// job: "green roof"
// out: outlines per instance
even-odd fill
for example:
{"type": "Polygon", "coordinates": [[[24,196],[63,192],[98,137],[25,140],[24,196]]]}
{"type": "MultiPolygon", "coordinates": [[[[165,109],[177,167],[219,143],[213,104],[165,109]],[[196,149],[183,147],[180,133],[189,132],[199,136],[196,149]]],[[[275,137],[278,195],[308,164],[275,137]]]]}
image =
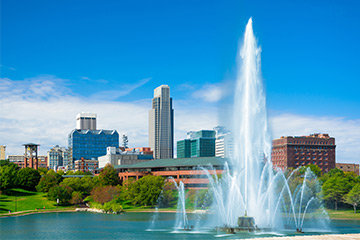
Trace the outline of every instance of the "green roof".
{"type": "Polygon", "coordinates": [[[125,169],[123,168],[132,169],[147,168],[168,167],[172,167],[193,166],[205,166],[207,165],[220,166],[224,165],[227,160],[228,159],[216,157],[200,157],[198,158],[186,158],[164,159],[150,160],[148,161],[139,163],[131,165],[115,165],[114,168],[117,169],[125,169]]]}

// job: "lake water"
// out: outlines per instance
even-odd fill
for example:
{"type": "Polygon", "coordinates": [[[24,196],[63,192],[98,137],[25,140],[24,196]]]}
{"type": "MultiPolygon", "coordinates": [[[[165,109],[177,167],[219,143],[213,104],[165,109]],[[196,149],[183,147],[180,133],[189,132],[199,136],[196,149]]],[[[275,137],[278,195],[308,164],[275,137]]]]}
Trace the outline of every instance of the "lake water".
{"type": "MultiPolygon", "coordinates": [[[[153,213],[126,213],[119,215],[101,214],[81,212],[70,212],[68,213],[48,213],[14,217],[0,218],[0,240],[9,239],[193,239],[235,239],[274,236],[296,235],[293,230],[285,232],[277,232],[240,233],[233,235],[228,235],[216,232],[211,229],[207,231],[197,232],[176,232],[173,230],[175,215],[174,213],[159,213],[158,218],[152,230],[148,230],[153,213]]],[[[342,220],[332,220],[330,224],[331,231],[321,232],[316,232],[319,234],[330,233],[328,234],[347,233],[360,233],[360,221],[342,220]]],[[[190,220],[194,221],[195,215],[189,214],[190,220]]]]}

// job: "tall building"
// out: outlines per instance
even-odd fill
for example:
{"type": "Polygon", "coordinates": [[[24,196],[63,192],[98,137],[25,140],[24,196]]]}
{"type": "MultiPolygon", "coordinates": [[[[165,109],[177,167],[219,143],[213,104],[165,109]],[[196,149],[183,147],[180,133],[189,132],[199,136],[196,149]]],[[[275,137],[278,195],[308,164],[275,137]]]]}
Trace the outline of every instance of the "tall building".
{"type": "Polygon", "coordinates": [[[177,158],[201,157],[214,157],[215,155],[215,131],[211,130],[202,130],[194,132],[192,131],[187,134],[188,139],[181,140],[177,142],[177,158]]]}
{"type": "Polygon", "coordinates": [[[48,163],[49,169],[53,169],[55,170],[60,166],[67,167],[69,164],[69,160],[70,156],[69,152],[66,148],[57,146],[56,144],[56,146],[48,151],[48,163]]]}
{"type": "Polygon", "coordinates": [[[154,97],[152,100],[152,108],[149,112],[149,143],[150,147],[153,152],[155,159],[169,158],[173,158],[173,149],[174,127],[174,111],[172,107],[172,98],[170,98],[170,89],[168,85],[161,85],[154,90],[154,97]]]}
{"type": "Polygon", "coordinates": [[[6,146],[4,145],[0,145],[0,160],[5,160],[6,158],[6,146]]]}
{"type": "Polygon", "coordinates": [[[233,136],[230,131],[226,130],[224,126],[218,126],[214,128],[215,133],[216,131],[215,151],[215,156],[217,157],[226,158],[230,158],[233,156],[234,148],[234,141],[233,136]]]}
{"type": "Polygon", "coordinates": [[[82,113],[77,114],[76,119],[76,129],[83,130],[96,130],[96,114],[92,113],[86,113],[82,112],[82,113]]]}
{"type": "Polygon", "coordinates": [[[283,136],[279,139],[273,140],[272,145],[273,145],[272,152],[272,161],[274,165],[280,168],[285,169],[290,167],[295,168],[311,164],[318,165],[323,172],[327,172],[332,169],[336,167],[335,162],[335,149],[336,147],[335,142],[335,138],[331,137],[327,134],[312,134],[308,136],[294,136],[296,137],[289,136],[285,137],[283,136]]]}

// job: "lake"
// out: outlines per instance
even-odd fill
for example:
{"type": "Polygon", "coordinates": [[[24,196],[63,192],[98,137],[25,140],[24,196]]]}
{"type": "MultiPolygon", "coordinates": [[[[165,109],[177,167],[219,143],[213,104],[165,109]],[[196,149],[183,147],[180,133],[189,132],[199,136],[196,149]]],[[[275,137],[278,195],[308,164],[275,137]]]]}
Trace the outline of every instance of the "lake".
{"type": "MultiPolygon", "coordinates": [[[[82,212],[69,212],[65,213],[50,213],[36,214],[14,217],[0,218],[0,239],[101,239],[203,239],[226,239],[228,238],[235,239],[274,236],[296,235],[293,230],[277,232],[240,233],[233,235],[218,233],[210,229],[199,232],[193,231],[177,232],[173,229],[175,217],[175,213],[158,213],[158,219],[150,231],[149,229],[153,213],[126,213],[118,215],[101,214],[82,212]]],[[[332,220],[330,224],[330,231],[323,232],[319,231],[305,234],[323,234],[327,233],[331,234],[346,233],[360,233],[360,221],[354,220],[332,220]]],[[[194,222],[196,215],[189,214],[190,221],[194,222]]]]}

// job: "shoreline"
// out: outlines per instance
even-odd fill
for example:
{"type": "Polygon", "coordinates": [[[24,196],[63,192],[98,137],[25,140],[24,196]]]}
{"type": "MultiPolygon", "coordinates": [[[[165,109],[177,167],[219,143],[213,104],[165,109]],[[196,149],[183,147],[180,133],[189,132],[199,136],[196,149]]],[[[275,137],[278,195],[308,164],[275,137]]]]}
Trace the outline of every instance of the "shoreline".
{"type": "MultiPolygon", "coordinates": [[[[35,214],[49,213],[64,212],[85,212],[98,213],[102,213],[100,209],[94,211],[80,210],[78,210],[83,208],[73,208],[74,209],[65,209],[37,210],[26,210],[17,212],[7,213],[0,214],[0,218],[13,217],[30,215],[35,214]]],[[[164,209],[165,210],[160,209],[156,211],[155,209],[125,209],[119,214],[128,213],[153,213],[157,212],[164,213],[176,213],[177,211],[178,210],[164,209]]],[[[360,219],[338,218],[334,217],[336,218],[330,218],[330,222],[332,220],[347,220],[360,221],[360,219]]],[[[200,212],[196,212],[188,210],[186,214],[191,214],[198,213],[203,214],[210,213],[205,210],[204,210],[200,212]]],[[[85,209],[93,209],[91,208],[84,208],[85,209]]],[[[106,214],[108,213],[104,213],[102,214],[106,214]]]]}

